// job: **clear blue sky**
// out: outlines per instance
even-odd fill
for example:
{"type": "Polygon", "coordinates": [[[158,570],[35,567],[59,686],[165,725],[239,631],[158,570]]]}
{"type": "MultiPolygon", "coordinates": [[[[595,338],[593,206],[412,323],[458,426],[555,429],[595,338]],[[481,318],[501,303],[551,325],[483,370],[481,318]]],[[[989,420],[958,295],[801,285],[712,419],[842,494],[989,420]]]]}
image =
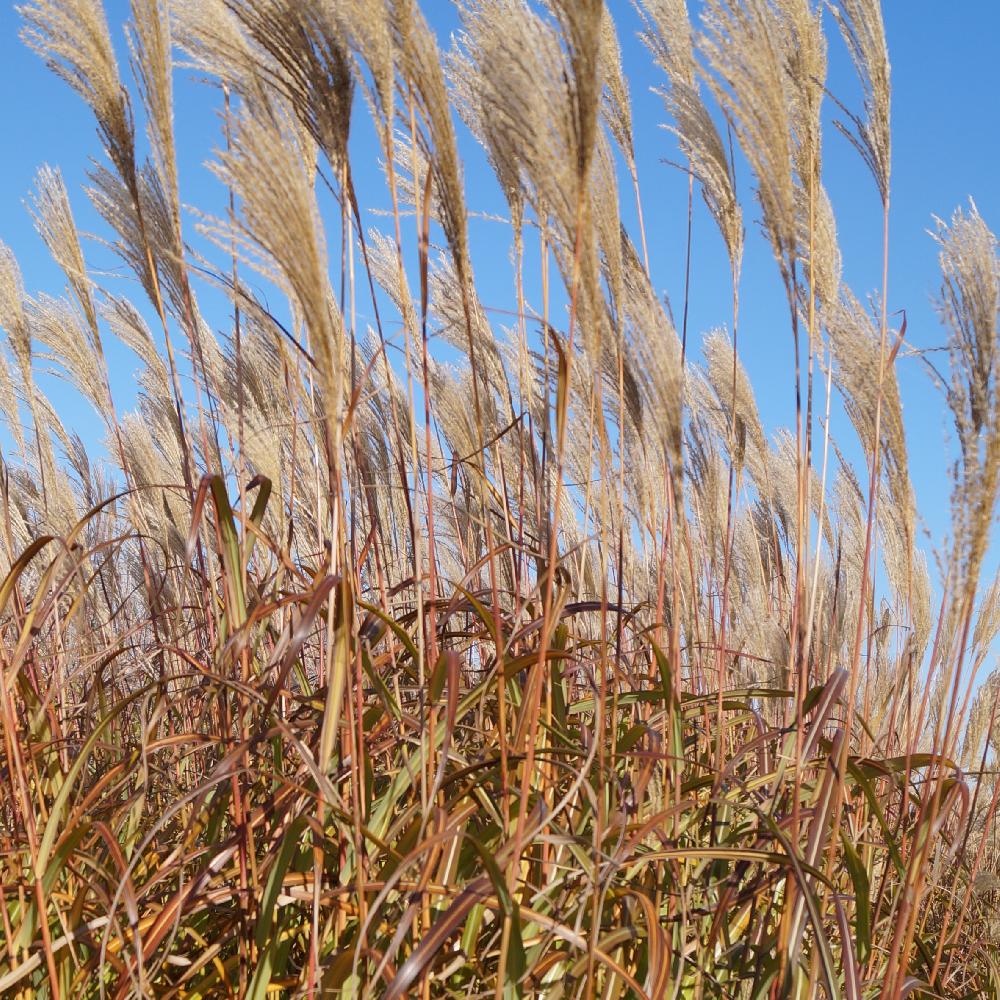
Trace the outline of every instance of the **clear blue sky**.
{"type": "MultiPolygon", "coordinates": [[[[1000,1],[886,0],[884,5],[893,73],[893,197],[889,307],[908,310],[908,339],[920,348],[940,345],[944,339],[930,301],[939,283],[935,244],[926,233],[935,214],[946,217],[972,195],[989,225],[1000,228],[1000,202],[996,40],[1000,35],[1000,1]]],[[[83,229],[99,228],[82,192],[89,157],[102,155],[89,111],[18,39],[19,20],[9,0],[0,10],[0,105],[4,138],[0,166],[0,237],[18,254],[29,291],[57,293],[64,283],[35,234],[24,203],[39,165],[48,163],[62,167],[83,229]]],[[[683,286],[686,180],[659,160],[677,157],[669,135],[657,126],[664,120],[660,102],[648,89],[662,82],[634,34],[638,23],[628,0],[609,0],[619,24],[634,103],[638,151],[654,281],[679,310],[683,286]]],[[[790,421],[793,410],[786,380],[790,355],[787,321],[769,251],[752,235],[744,271],[741,352],[771,427],[790,421]]],[[[879,207],[872,182],[847,142],[830,128],[825,139],[824,179],[836,209],[847,280],[860,299],[879,285],[881,252],[879,207]]],[[[948,486],[944,476],[947,420],[943,404],[914,360],[905,360],[900,370],[915,485],[922,515],[937,538],[946,527],[948,486]]],[[[185,84],[183,71],[178,75],[177,116],[183,198],[206,209],[223,211],[221,193],[202,166],[217,141],[214,118],[204,91],[185,84]]],[[[693,337],[728,321],[728,296],[720,240],[702,211],[695,221],[696,251],[690,326],[693,337]]],[[[512,295],[505,281],[507,240],[494,222],[472,222],[473,254],[487,305],[510,309],[512,295]],[[491,256],[502,255],[504,267],[491,267],[491,256]]],[[[858,108],[859,93],[839,38],[831,33],[830,87],[849,107],[858,108]]],[[[484,178],[482,159],[473,151],[467,162],[470,207],[502,212],[504,207],[496,186],[484,178]]],[[[457,22],[449,0],[427,0],[424,4],[445,45],[457,22]]],[[[135,361],[122,348],[111,352],[116,392],[127,401],[135,361]]],[[[388,207],[377,176],[367,183],[360,169],[362,201],[369,210],[388,207]]],[[[81,428],[97,427],[82,403],[63,394],[63,413],[81,428]]],[[[129,8],[126,0],[108,0],[106,5],[117,42],[129,8]]],[[[360,125],[354,155],[371,157],[371,139],[360,125]]],[[[108,252],[98,247],[90,255],[99,268],[113,266],[108,252]]],[[[755,230],[755,206],[745,197],[748,229],[755,230]]],[[[842,417],[834,434],[851,435],[842,417]]],[[[630,197],[623,191],[626,223],[630,197]]],[[[386,225],[372,214],[371,224],[386,225]]]]}

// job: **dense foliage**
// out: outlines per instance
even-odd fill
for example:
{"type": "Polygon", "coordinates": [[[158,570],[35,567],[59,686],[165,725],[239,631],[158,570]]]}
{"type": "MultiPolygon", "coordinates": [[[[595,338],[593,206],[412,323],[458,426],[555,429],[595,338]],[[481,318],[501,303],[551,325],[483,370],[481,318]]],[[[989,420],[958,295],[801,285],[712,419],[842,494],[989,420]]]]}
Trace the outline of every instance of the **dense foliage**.
{"type": "Polygon", "coordinates": [[[705,0],[692,23],[684,0],[643,0],[644,46],[660,71],[666,114],[691,177],[688,219],[700,191],[726,250],[727,327],[698,338],[654,293],[629,94],[611,9],[598,0],[459,0],[463,29],[445,53],[414,0],[132,0],[127,40],[134,85],[125,86],[101,0],[32,0],[20,8],[25,39],[90,107],[103,145],[86,191],[135,294],[87,262],[62,175],[43,168],[31,206],[40,234],[67,281],[61,297],[26,293],[14,256],[0,243],[0,409],[5,419],[0,529],[0,994],[16,998],[350,996],[740,997],[980,997],[1000,995],[995,717],[1000,687],[984,668],[1000,626],[1000,583],[981,584],[1000,475],[999,286],[995,239],[973,207],[939,226],[942,324],[948,331],[950,369],[937,365],[957,440],[950,535],[933,582],[920,552],[895,364],[906,339],[888,301],[891,122],[889,64],[878,0],[705,0]],[[834,210],[821,184],[827,43],[823,17],[847,45],[862,87],[864,107],[836,111],[872,176],[885,241],[882,289],[871,309],[842,282],[834,210]],[[736,347],[748,211],[758,213],[787,301],[770,346],[794,359],[791,430],[768,433],[736,347]],[[190,211],[182,199],[171,91],[181,65],[219,108],[218,203],[190,211]],[[471,245],[464,164],[470,136],[480,143],[508,207],[501,265],[471,245]],[[104,449],[84,447],[37,381],[54,370],[80,390],[106,426],[104,449]],[[361,205],[353,121],[377,135],[385,200],[361,205]],[[141,363],[139,409],[123,413],[104,349],[116,337],[141,363]],[[506,314],[485,309],[472,259],[496,281],[511,274],[506,314]],[[857,440],[842,451],[831,436],[832,414],[857,440]],[[362,220],[388,203],[382,232],[362,220]],[[735,180],[752,181],[752,208],[735,180]]]}

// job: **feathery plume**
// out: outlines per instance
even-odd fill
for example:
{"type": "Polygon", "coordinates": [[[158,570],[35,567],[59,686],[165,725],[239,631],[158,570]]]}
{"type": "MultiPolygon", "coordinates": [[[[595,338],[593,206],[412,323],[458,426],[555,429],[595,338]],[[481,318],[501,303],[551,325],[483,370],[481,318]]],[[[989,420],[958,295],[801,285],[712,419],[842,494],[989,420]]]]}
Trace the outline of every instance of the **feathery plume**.
{"type": "Polygon", "coordinates": [[[20,418],[16,378],[5,353],[0,353],[0,413],[6,421],[20,453],[24,455],[25,444],[23,431],[20,418]]]}
{"type": "Polygon", "coordinates": [[[89,325],[77,307],[70,301],[43,295],[30,303],[29,312],[32,331],[36,338],[52,350],[51,356],[64,370],[74,385],[104,418],[109,421],[106,373],[104,369],[102,356],[94,350],[89,325]]]}
{"type": "Polygon", "coordinates": [[[948,224],[938,220],[935,237],[941,249],[940,258],[943,280],[938,308],[948,329],[952,376],[947,399],[954,418],[961,453],[952,505],[957,564],[965,569],[967,586],[974,586],[986,547],[1000,479],[1000,355],[997,342],[998,309],[1000,305],[1000,276],[998,272],[997,241],[972,203],[968,213],[957,210],[948,224]]]}
{"type": "Polygon", "coordinates": [[[200,228],[228,251],[233,238],[250,264],[284,289],[289,295],[307,331],[316,358],[329,416],[334,416],[342,405],[343,369],[341,358],[343,346],[342,319],[335,305],[329,283],[325,241],[310,177],[309,165],[287,115],[261,117],[244,108],[234,129],[231,149],[221,152],[213,169],[217,176],[237,193],[242,209],[233,229],[222,221],[206,221],[200,228]]]}
{"type": "Polygon", "coordinates": [[[603,106],[603,116],[631,171],[635,170],[635,152],[631,103],[628,82],[623,69],[621,51],[614,22],[609,10],[605,7],[601,23],[601,76],[604,82],[603,106]]]}
{"type": "Polygon", "coordinates": [[[782,27],[780,36],[784,42],[785,63],[791,99],[791,124],[794,141],[793,154],[800,183],[807,189],[815,188],[819,180],[821,157],[821,110],[827,66],[827,51],[826,38],[822,28],[821,8],[814,8],[811,0],[775,0],[774,12],[782,27]]]}
{"type": "Polygon", "coordinates": [[[31,362],[32,351],[30,327],[25,309],[25,296],[21,272],[14,254],[6,244],[0,242],[0,328],[6,331],[11,348],[20,370],[21,377],[27,391],[31,392],[33,381],[31,362]]]}
{"type": "Polygon", "coordinates": [[[109,156],[123,177],[134,174],[134,133],[132,115],[127,93],[121,83],[104,9],[100,0],[36,0],[16,8],[26,23],[21,35],[28,46],[44,58],[49,68],[72,87],[92,109],[109,156]]]}
{"type": "Polygon", "coordinates": [[[347,45],[328,3],[320,0],[231,0],[227,6],[236,16],[250,38],[270,59],[280,71],[275,77],[278,88],[305,128],[329,159],[337,177],[347,161],[347,148],[353,92],[353,77],[347,45]]]}
{"type": "Polygon", "coordinates": [[[170,17],[171,37],[191,61],[188,65],[217,78],[233,92],[264,110],[270,106],[269,90],[266,80],[272,69],[259,51],[255,51],[225,0],[170,0],[170,17]]]}
{"type": "Polygon", "coordinates": [[[411,88],[427,133],[418,135],[418,141],[423,144],[422,152],[429,164],[438,193],[440,220],[462,282],[469,279],[465,195],[442,63],[435,38],[422,13],[412,0],[389,0],[389,21],[393,33],[399,70],[403,79],[411,88]]]}
{"type": "Polygon", "coordinates": [[[173,125],[172,46],[169,17],[165,6],[166,0],[131,0],[133,22],[128,35],[140,95],[147,113],[149,134],[157,168],[166,190],[167,199],[175,214],[179,216],[179,193],[173,125]]]}
{"type": "Polygon", "coordinates": [[[707,83],[736,132],[757,181],[757,191],[763,213],[763,223],[786,284],[790,283],[796,245],[795,204],[793,176],[792,141],[787,75],[784,63],[785,43],[767,0],[707,0],[702,18],[705,29],[699,43],[712,72],[707,83]]]}
{"type": "Polygon", "coordinates": [[[601,94],[604,88],[601,59],[604,12],[604,0],[547,0],[561,26],[568,52],[573,84],[570,92],[573,115],[573,130],[576,137],[577,175],[582,179],[586,177],[595,146],[601,94]]]}
{"type": "Polygon", "coordinates": [[[850,115],[850,125],[838,121],[837,126],[855,147],[871,170],[884,204],[888,200],[891,166],[890,68],[880,0],[827,0],[847,45],[864,91],[865,119],[850,115]]]}
{"type": "Polygon", "coordinates": [[[701,187],[704,199],[726,245],[732,273],[738,275],[742,259],[744,234],[741,209],[737,200],[731,160],[711,114],[701,98],[691,25],[685,0],[647,0],[639,10],[645,27],[640,37],[667,78],[667,88],[662,94],[674,124],[667,127],[677,136],[681,149],[701,187]]]}
{"type": "Polygon", "coordinates": [[[88,277],[78,232],[61,171],[44,165],[39,171],[36,180],[36,189],[31,205],[36,227],[51,255],[65,273],[76,298],[87,319],[88,335],[94,348],[99,351],[99,343],[96,338],[97,320],[91,281],[88,277]]]}

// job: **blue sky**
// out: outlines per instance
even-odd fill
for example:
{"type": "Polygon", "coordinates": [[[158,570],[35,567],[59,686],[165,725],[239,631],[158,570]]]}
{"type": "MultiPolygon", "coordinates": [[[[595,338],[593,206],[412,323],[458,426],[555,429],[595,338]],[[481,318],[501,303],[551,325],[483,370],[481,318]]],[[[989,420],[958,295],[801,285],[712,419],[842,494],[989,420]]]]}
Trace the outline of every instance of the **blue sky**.
{"type": "MultiPolygon", "coordinates": [[[[893,196],[889,310],[907,309],[909,342],[927,349],[945,342],[930,300],[938,285],[936,245],[927,234],[933,215],[947,217],[972,196],[989,225],[1000,227],[1000,187],[997,183],[998,135],[996,40],[1000,35],[1000,4],[992,0],[886,0],[884,5],[893,75],[893,196]]],[[[18,39],[19,20],[9,1],[0,10],[0,97],[4,142],[0,165],[0,238],[15,249],[30,293],[60,291],[64,282],[34,232],[24,203],[43,162],[62,167],[83,230],[99,229],[82,190],[89,158],[102,155],[89,111],[18,39]]],[[[634,34],[639,24],[628,0],[609,0],[618,20],[634,104],[640,175],[654,281],[679,313],[682,295],[687,180],[660,160],[676,158],[659,99],[649,89],[662,81],[634,34]]],[[[793,400],[787,379],[791,359],[790,336],[773,260],[756,233],[756,208],[745,191],[744,209],[750,235],[742,288],[741,355],[755,385],[768,425],[788,424],[793,417],[793,400]]],[[[846,279],[860,299],[879,286],[881,253],[880,209],[874,186],[862,163],[843,138],[829,128],[825,138],[824,179],[836,209],[846,279]]],[[[922,515],[937,540],[947,527],[946,416],[944,405],[915,360],[903,360],[900,369],[914,481],[922,515]]],[[[222,191],[203,167],[217,141],[217,124],[207,91],[189,84],[183,71],[177,77],[177,119],[183,199],[209,210],[223,211],[222,191]]],[[[703,210],[695,218],[695,250],[690,328],[696,345],[699,334],[730,320],[722,243],[703,210]]],[[[508,233],[495,222],[471,221],[473,257],[486,306],[509,310],[514,295],[507,281],[508,233]]],[[[376,170],[359,170],[357,164],[372,161],[373,146],[359,106],[354,152],[364,211],[389,207],[376,170]]],[[[503,213],[501,196],[464,136],[470,207],[503,213]]],[[[831,33],[830,89],[849,107],[858,109],[860,95],[839,37],[831,33]]],[[[116,394],[127,403],[135,360],[121,347],[110,352],[116,394]]],[[[424,5],[445,46],[458,21],[449,0],[426,0],[424,5]]],[[[69,391],[59,396],[62,413],[85,434],[98,425],[69,391]]],[[[106,5],[117,41],[129,9],[126,0],[108,0],[106,5]]],[[[99,269],[116,266],[105,248],[92,247],[91,259],[99,269]]],[[[631,220],[630,195],[623,189],[624,221],[631,220]]],[[[851,437],[842,416],[833,433],[851,437]]],[[[371,213],[366,221],[384,228],[387,221],[371,213]]]]}

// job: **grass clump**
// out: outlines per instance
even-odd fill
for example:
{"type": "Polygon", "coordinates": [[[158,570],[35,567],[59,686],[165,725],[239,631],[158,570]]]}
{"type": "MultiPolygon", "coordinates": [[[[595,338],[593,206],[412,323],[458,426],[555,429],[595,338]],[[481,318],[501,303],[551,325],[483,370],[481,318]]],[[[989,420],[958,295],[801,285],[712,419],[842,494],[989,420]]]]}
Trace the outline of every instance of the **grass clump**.
{"type": "Polygon", "coordinates": [[[91,108],[104,149],[86,191],[110,249],[136,283],[127,296],[87,261],[62,175],[44,167],[31,205],[40,235],[67,280],[62,298],[27,293],[14,255],[0,246],[0,404],[4,417],[0,606],[0,994],[11,997],[526,996],[566,997],[982,997],[998,995],[996,675],[982,677],[1000,626],[1000,587],[980,582],[1000,477],[996,240],[973,207],[938,225],[951,370],[940,377],[958,441],[950,541],[933,586],[920,551],[896,367],[906,333],[889,323],[890,71],[878,2],[839,0],[831,8],[860,77],[864,104],[839,124],[871,171],[884,241],[882,286],[872,311],[842,282],[834,211],[821,183],[827,35],[813,0],[709,0],[694,24],[683,0],[645,0],[637,12],[689,178],[687,277],[680,330],[654,291],[627,78],[612,12],[597,0],[460,0],[462,30],[444,53],[415,0],[132,0],[127,39],[135,86],[127,89],[100,0],[33,0],[20,8],[25,39],[91,108]],[[735,178],[744,160],[787,302],[790,429],[768,434],[738,352],[746,200],[735,178]],[[219,109],[216,203],[192,214],[182,200],[172,95],[178,65],[192,66],[219,109]],[[505,273],[469,237],[466,132],[481,144],[509,211],[509,330],[496,328],[473,263],[505,273]],[[698,351],[686,320],[695,188],[722,234],[732,308],[698,351]],[[99,457],[66,427],[35,376],[55,372],[80,390],[106,428],[99,457]],[[365,228],[372,162],[358,162],[351,126],[368,128],[384,173],[382,228],[365,228]],[[141,362],[136,410],[123,413],[111,339],[141,362]],[[841,409],[858,440],[843,452],[830,433],[841,409]]]}

